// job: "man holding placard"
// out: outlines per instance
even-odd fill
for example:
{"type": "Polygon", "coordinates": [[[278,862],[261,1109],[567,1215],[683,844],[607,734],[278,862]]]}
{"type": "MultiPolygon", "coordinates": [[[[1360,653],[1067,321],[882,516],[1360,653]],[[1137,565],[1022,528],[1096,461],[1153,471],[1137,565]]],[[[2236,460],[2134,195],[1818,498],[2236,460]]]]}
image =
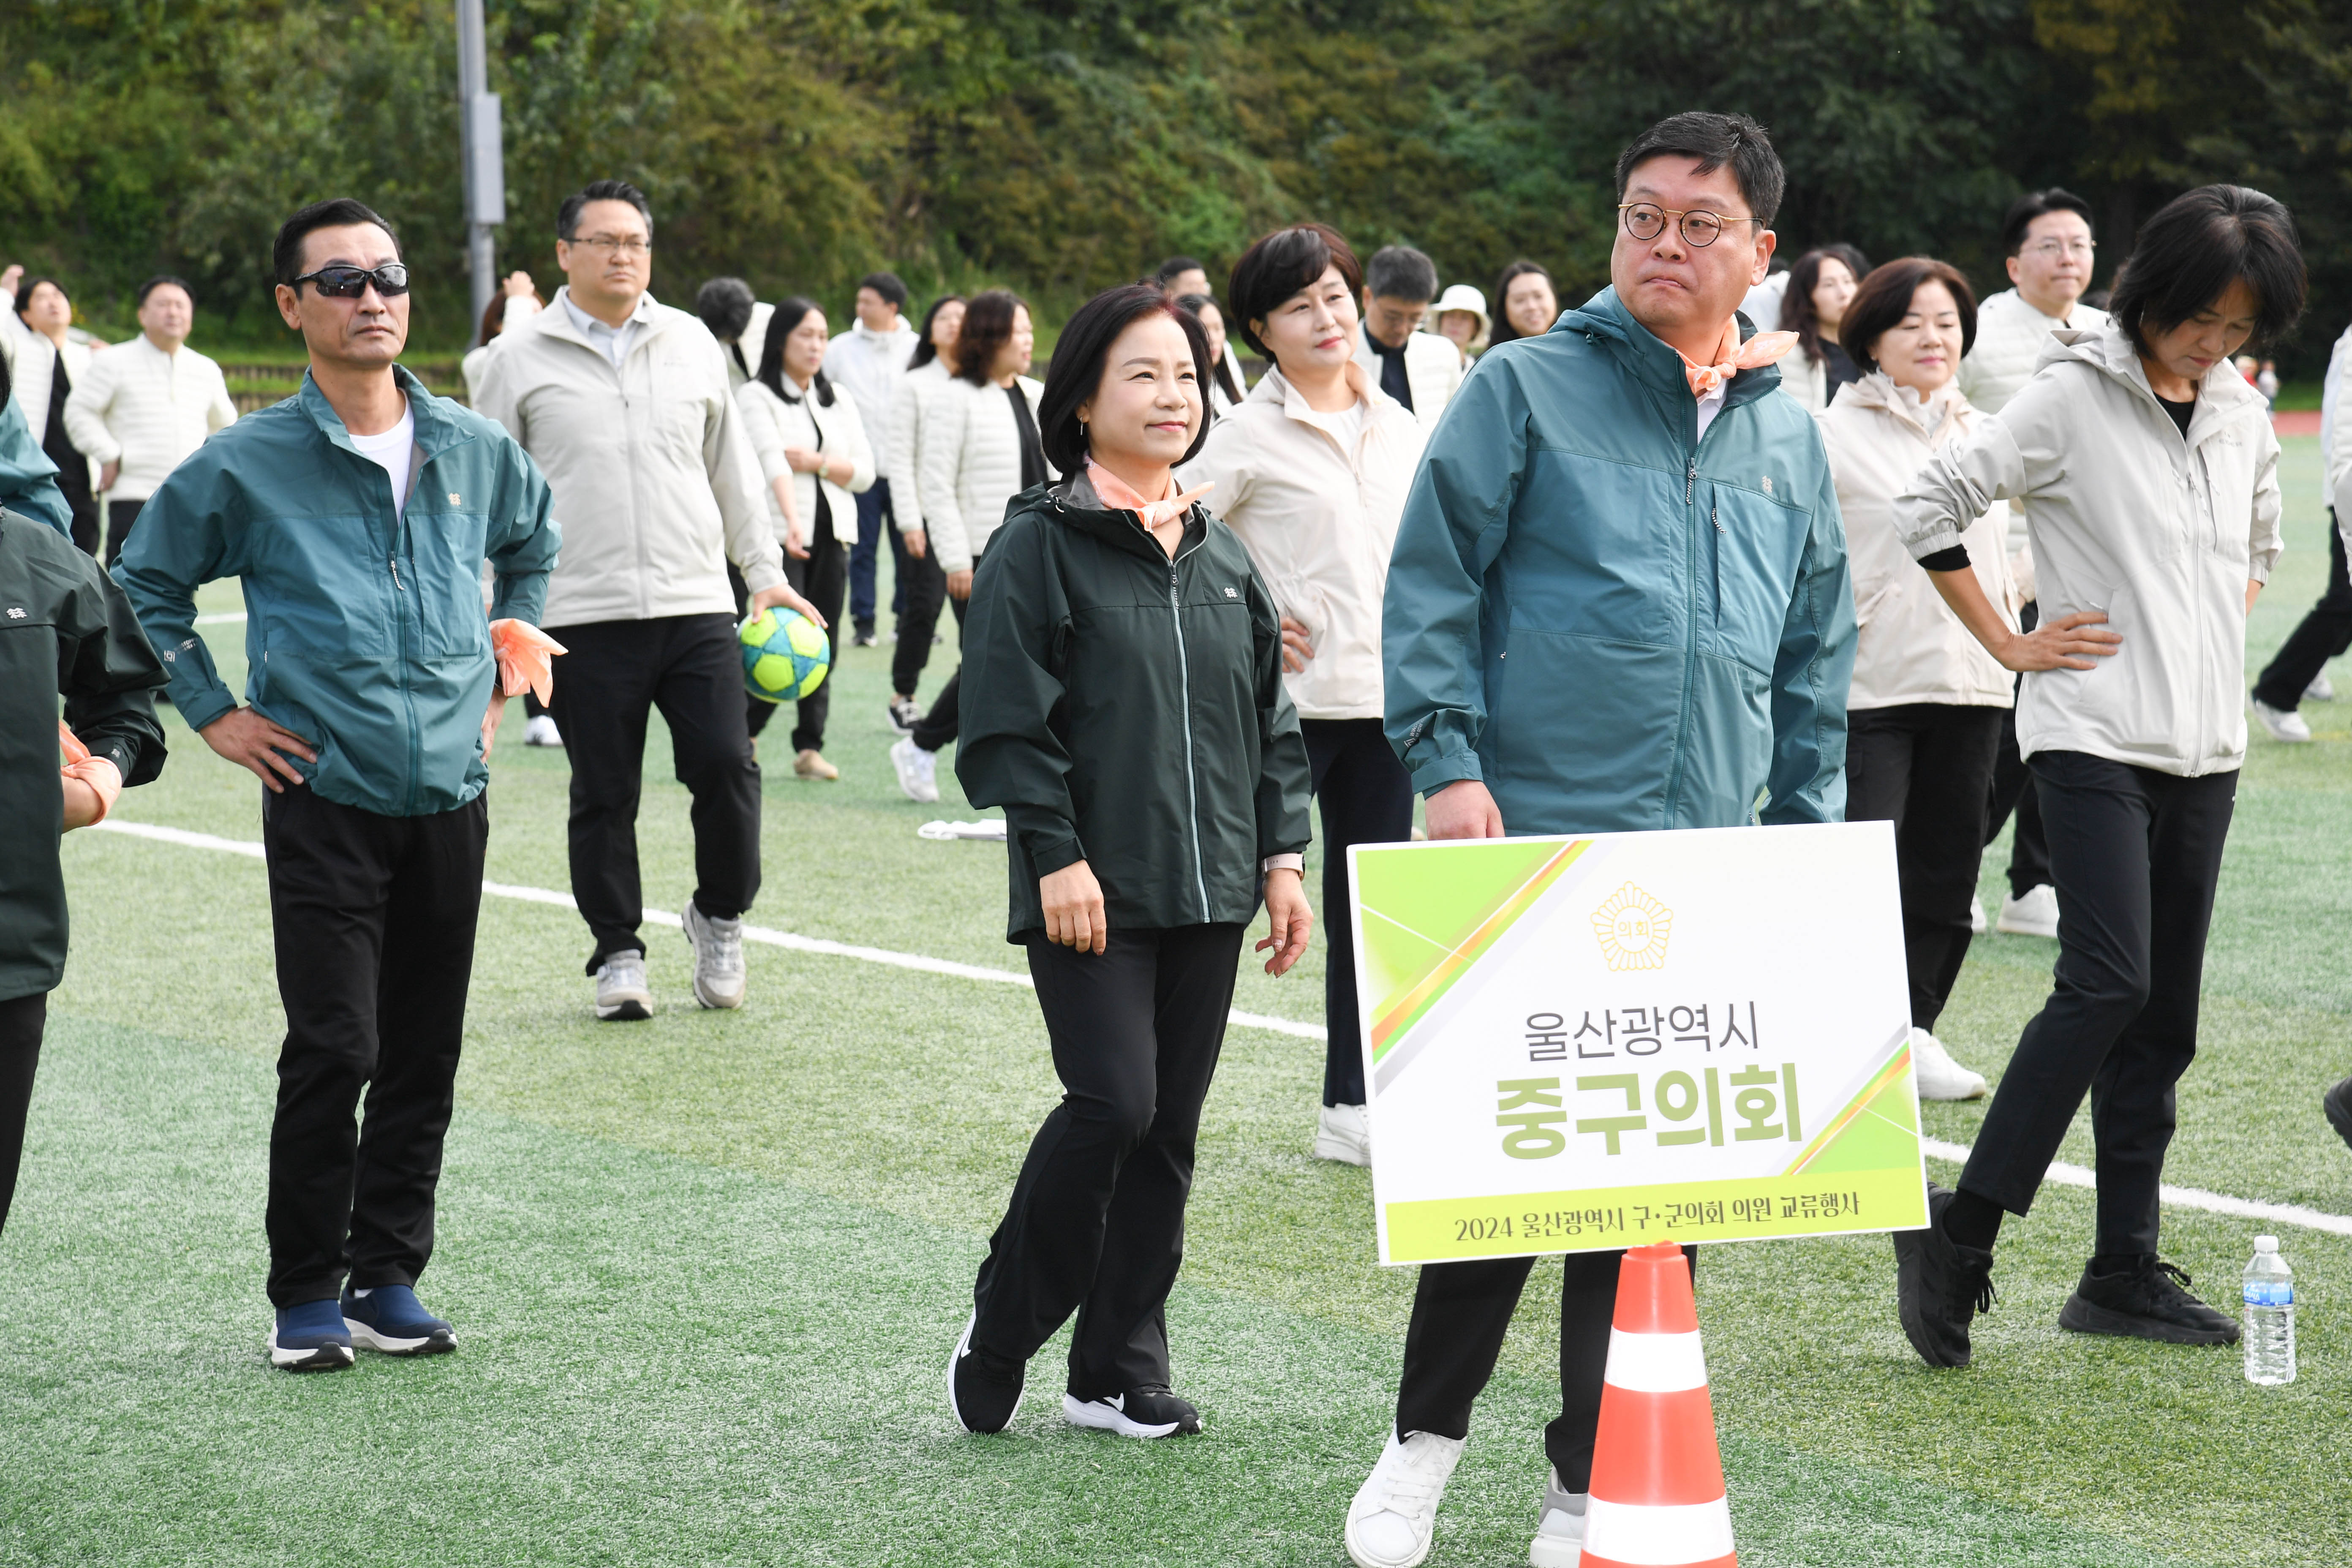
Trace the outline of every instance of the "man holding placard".
{"type": "MultiPolygon", "coordinates": [[[[1736,307],[1767,271],[1784,173],[1761,128],[1743,117],[1685,112],[1652,127],[1621,155],[1612,286],[1542,335],[1496,348],[1471,371],[1431,438],[1396,540],[1383,617],[1388,734],[1424,796],[1431,840],[1836,822],[1843,816],[1844,706],[1856,637],[1842,524],[1821,440],[1772,368],[1792,334],[1744,335],[1736,307]]],[[[1409,1568],[1427,1557],[1435,1511],[1533,1261],[1524,1249],[1566,1250],[1561,1331],[1562,1414],[1545,1433],[1553,1469],[1530,1559],[1540,1568],[1579,1557],[1622,1249],[1580,1251],[1598,1232],[1580,1215],[1549,1215],[1538,1239],[1504,1238],[1479,1256],[1423,1268],[1406,1345],[1395,1430],[1347,1517],[1346,1545],[1361,1568],[1409,1568]]],[[[1708,1039],[1691,1073],[1658,1073],[1621,1058],[1579,1068],[1580,1018],[1558,1018],[1561,1063],[1480,1091],[1514,1161],[1540,1159],[1570,1138],[1650,1158],[1672,1119],[1731,1150],[1771,1146],[1777,1171],[1812,1137],[1792,1067],[1768,1065],[1752,998],[1713,997],[1708,1039]],[[1724,1142],[1721,1129],[1747,1110],[1767,1142],[1724,1142]],[[1580,1091],[1610,1078],[1626,1115],[1597,1115],[1609,1094],[1580,1091]],[[1716,1044],[1727,1021],[1743,1030],[1738,1044],[1716,1044]]],[[[1593,930],[1609,970],[1647,970],[1673,939],[1674,910],[1633,883],[1591,888],[1593,930]]],[[[1565,873],[1579,844],[1526,847],[1533,860],[1478,930],[1489,943],[1565,873]]],[[[1372,1121],[1376,1185],[1384,1130],[1376,1092],[1372,1121]]],[[[1449,950],[1457,973],[1480,957],[1465,942],[1449,950]]],[[[1655,984],[1657,1003],[1694,1002],[1655,984]]],[[[1360,907],[1367,860],[1357,851],[1360,907]]]]}

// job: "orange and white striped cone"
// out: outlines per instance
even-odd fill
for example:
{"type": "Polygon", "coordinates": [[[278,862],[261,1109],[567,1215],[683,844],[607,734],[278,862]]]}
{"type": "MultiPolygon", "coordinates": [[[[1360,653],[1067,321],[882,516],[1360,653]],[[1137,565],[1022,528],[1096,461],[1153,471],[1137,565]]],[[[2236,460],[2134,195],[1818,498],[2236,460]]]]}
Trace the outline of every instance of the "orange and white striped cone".
{"type": "Polygon", "coordinates": [[[1605,1373],[1580,1568],[1737,1568],[1733,1536],[1689,1273],[1680,1246],[1664,1242],[1629,1250],[1623,1259],[1605,1373]]]}

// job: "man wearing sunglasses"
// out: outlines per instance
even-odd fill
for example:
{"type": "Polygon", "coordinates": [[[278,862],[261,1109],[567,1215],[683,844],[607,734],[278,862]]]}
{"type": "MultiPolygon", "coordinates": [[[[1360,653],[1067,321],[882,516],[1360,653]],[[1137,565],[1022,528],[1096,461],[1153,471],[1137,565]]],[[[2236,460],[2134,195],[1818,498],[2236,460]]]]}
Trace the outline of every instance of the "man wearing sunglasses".
{"type": "MultiPolygon", "coordinates": [[[[1736,307],[1766,273],[1785,176],[1762,128],[1742,116],[1689,112],[1661,121],[1620,154],[1612,285],[1539,335],[1495,347],[1471,369],[1431,440],[1407,500],[1391,557],[1383,619],[1387,733],[1424,796],[1431,839],[1842,821],[1847,700],[1856,634],[1841,515],[1820,435],[1772,368],[1795,334],[1753,335],[1736,307]]],[[[1524,1257],[1427,1265],[1419,1275],[1392,1435],[1345,1521],[1347,1549],[1361,1568],[1408,1568],[1427,1554],[1435,1510],[1533,1267],[1524,1257]]],[[[1529,1556],[1536,1568],[1570,1568],[1580,1553],[1621,1253],[1597,1250],[1562,1259],[1559,1414],[1544,1433],[1550,1468],[1529,1556]]],[[[1695,1521],[1689,1561],[1729,1559],[1728,1514],[1695,1521]]]]}
{"type": "Polygon", "coordinates": [[[591,931],[595,1016],[609,1021],[651,1017],[635,830],[650,710],[659,707],[671,735],[676,776],[691,792],[697,882],[683,920],[694,952],[693,994],[703,1007],[740,1007],[746,991],[741,921],[760,886],[761,777],[748,729],[730,562],[749,587],[751,611],[789,605],[823,626],[823,616],[787,584],[758,459],[731,394],[726,352],[695,314],[656,303],[648,291],[653,240],[646,198],[632,184],[606,179],[566,198],[558,214],[557,259],[568,279],[548,309],[506,335],[482,382],[477,407],[506,426],[546,471],[566,529],[566,550],[550,589],[546,620],[569,650],[551,703],[571,764],[570,865],[572,892],[591,931]]]}
{"type": "Polygon", "coordinates": [[[166,670],[179,711],[215,752],[259,777],[278,982],[288,1021],[271,1143],[267,1217],[274,1365],[300,1372],[352,1365],[354,1344],[395,1355],[451,1351],[455,1331],[419,1304],[414,1288],[432,1252],[435,1199],[461,1041],[488,833],[487,761],[501,713],[491,618],[536,624],[559,543],[547,485],[522,449],[496,424],[433,394],[396,363],[409,329],[408,278],[393,229],[367,206],[345,197],[303,207],[280,228],[273,254],[279,313],[307,343],[310,368],[299,395],[228,426],[160,484],[115,571],[166,670]],[[194,626],[198,585],[237,576],[247,605],[247,705],[238,705],[194,626]],[[486,616],[480,585],[486,563],[496,575],[495,605],[486,616]]]}

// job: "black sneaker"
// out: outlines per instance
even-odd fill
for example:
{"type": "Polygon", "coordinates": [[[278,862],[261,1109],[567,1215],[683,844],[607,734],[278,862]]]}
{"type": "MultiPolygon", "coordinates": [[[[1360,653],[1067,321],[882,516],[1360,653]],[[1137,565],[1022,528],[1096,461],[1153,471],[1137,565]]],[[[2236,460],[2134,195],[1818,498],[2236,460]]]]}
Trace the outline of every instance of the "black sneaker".
{"type": "Polygon", "coordinates": [[[2111,1273],[2095,1273],[2090,1265],[2059,1315],[2060,1327],[2076,1332],[2139,1338],[2179,1344],[2221,1345],[2236,1343],[2242,1336],[2237,1321],[2200,1301],[2184,1288],[2194,1282],[2185,1271],[2150,1253],[2133,1260],[2130,1266],[2111,1273]]]}
{"type": "Polygon", "coordinates": [[[1944,1229],[1945,1216],[1957,1194],[1928,1184],[1928,1227],[1892,1233],[1897,1265],[1898,1315],[1913,1349],[1932,1367],[1966,1367],[1970,1361],[1969,1325],[1976,1313],[1990,1310],[1998,1297],[1990,1280],[1992,1253],[1953,1242],[1944,1229]]]}
{"type": "Polygon", "coordinates": [[[969,1320],[950,1357],[947,1384],[950,1410],[966,1432],[983,1435],[1002,1432],[1011,1421],[1023,1397],[1026,1366],[984,1352],[975,1352],[969,1343],[974,1320],[969,1320]]]}
{"type": "Polygon", "coordinates": [[[1112,1432],[1128,1437],[1154,1438],[1200,1433],[1202,1424],[1197,1408],[1163,1384],[1150,1384],[1120,1394],[1084,1401],[1072,1393],[1065,1394],[1064,1414],[1070,1425],[1112,1432]]]}
{"type": "Polygon", "coordinates": [[[871,647],[877,646],[877,637],[874,624],[870,621],[856,623],[853,638],[853,646],[858,647],[871,647]]]}
{"type": "Polygon", "coordinates": [[[2348,1078],[2336,1085],[2323,1097],[2322,1105],[2331,1125],[2348,1145],[2352,1145],[2352,1078],[2348,1078]]]}
{"type": "Polygon", "coordinates": [[[909,737],[923,716],[923,710],[913,700],[894,699],[887,704],[886,710],[889,726],[896,734],[909,737]]]}

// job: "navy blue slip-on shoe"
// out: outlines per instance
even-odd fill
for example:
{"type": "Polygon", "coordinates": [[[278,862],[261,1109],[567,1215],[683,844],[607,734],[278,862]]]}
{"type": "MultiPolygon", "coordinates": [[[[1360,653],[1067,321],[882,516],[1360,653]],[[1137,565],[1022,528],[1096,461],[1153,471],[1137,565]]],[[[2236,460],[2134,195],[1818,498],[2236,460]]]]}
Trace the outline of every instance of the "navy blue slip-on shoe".
{"type": "Polygon", "coordinates": [[[452,1325],[426,1311],[409,1285],[393,1285],[363,1289],[347,1288],[341,1300],[341,1319],[353,1344],[388,1354],[413,1355],[445,1353],[457,1348],[452,1325]]]}
{"type": "Polygon", "coordinates": [[[352,1341],[336,1300],[331,1298],[278,1310],[267,1343],[274,1367],[297,1372],[341,1370],[354,1364],[352,1341]]]}

